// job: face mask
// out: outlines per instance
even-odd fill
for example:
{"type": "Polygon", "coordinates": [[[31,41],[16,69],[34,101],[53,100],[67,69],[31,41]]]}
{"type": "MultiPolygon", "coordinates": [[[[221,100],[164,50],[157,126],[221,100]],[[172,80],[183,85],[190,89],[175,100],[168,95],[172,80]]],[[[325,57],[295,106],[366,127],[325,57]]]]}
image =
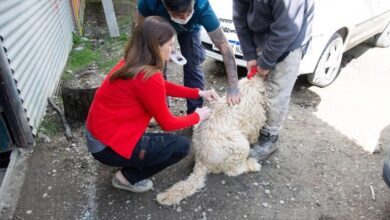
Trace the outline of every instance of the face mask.
{"type": "Polygon", "coordinates": [[[190,19],[192,18],[194,11],[193,9],[191,13],[184,21],[184,19],[176,18],[170,15],[171,20],[175,22],[176,23],[183,25],[187,24],[190,19]]]}

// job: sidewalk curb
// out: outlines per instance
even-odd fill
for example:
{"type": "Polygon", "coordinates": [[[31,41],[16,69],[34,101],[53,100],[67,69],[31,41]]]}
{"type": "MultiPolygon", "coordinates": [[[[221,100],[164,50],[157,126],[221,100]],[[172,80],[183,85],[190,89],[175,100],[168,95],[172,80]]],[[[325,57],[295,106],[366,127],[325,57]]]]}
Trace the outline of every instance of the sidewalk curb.
{"type": "Polygon", "coordinates": [[[21,149],[14,149],[10,156],[10,161],[2,183],[0,189],[0,219],[12,219],[19,197],[22,186],[24,181],[25,173],[27,169],[27,165],[24,164],[27,158],[28,158],[21,149]]]}

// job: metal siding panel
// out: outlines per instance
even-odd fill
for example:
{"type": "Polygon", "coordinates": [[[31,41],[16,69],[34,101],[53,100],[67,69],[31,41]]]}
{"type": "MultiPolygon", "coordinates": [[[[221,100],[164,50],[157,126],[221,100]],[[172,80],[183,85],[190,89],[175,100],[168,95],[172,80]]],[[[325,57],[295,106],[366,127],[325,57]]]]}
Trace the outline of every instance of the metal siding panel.
{"type": "Polygon", "coordinates": [[[52,95],[58,85],[63,70],[66,64],[67,58],[72,45],[72,34],[74,27],[70,2],[66,0],[31,0],[27,1],[19,0],[3,0],[0,5],[0,34],[4,39],[4,45],[7,50],[7,55],[10,60],[10,64],[14,73],[13,77],[17,83],[17,88],[20,92],[20,97],[27,114],[30,126],[32,126],[34,135],[45,113],[47,102],[47,98],[52,95]]]}
{"type": "MultiPolygon", "coordinates": [[[[40,65],[42,63],[37,61],[37,59],[44,54],[42,50],[46,47],[42,46],[45,45],[46,38],[40,37],[44,34],[44,30],[53,22],[47,22],[43,23],[45,16],[50,11],[46,10],[46,14],[40,13],[33,17],[34,24],[30,26],[33,31],[29,31],[24,33],[21,33],[17,36],[23,36],[18,41],[10,42],[10,45],[14,45],[13,49],[8,52],[9,57],[12,57],[11,67],[16,71],[14,76],[17,80],[18,84],[18,87],[23,88],[27,90],[30,82],[31,78],[28,72],[34,72],[35,67],[40,65]],[[42,26],[37,24],[42,23],[42,26]]],[[[45,12],[42,9],[41,12],[45,12]]],[[[21,96],[24,97],[24,95],[21,96]]]]}
{"type": "Polygon", "coordinates": [[[33,100],[32,97],[37,95],[36,91],[32,92],[30,90],[41,90],[42,88],[38,85],[42,83],[47,78],[51,76],[49,72],[49,76],[45,75],[46,70],[50,69],[50,66],[47,65],[52,63],[47,59],[51,56],[52,48],[55,48],[58,44],[58,43],[53,35],[55,35],[56,27],[55,29],[56,24],[54,20],[50,20],[50,23],[46,21],[46,24],[50,24],[44,29],[48,30],[52,30],[49,33],[43,32],[42,35],[45,35],[45,38],[38,38],[36,42],[32,42],[32,44],[37,45],[38,49],[35,54],[30,54],[32,55],[31,59],[39,59],[32,63],[36,64],[30,69],[31,72],[36,73],[36,79],[26,78],[29,80],[25,84],[21,81],[18,83],[25,88],[24,91],[21,91],[21,96],[24,97],[26,102],[31,102],[33,103],[37,100],[33,100]]]}

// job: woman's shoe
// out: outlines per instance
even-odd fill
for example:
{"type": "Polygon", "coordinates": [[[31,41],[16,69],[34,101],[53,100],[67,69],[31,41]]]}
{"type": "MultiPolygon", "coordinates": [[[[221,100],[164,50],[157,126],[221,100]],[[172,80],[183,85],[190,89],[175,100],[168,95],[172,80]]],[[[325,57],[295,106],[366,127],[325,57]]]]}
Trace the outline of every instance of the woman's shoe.
{"type": "Polygon", "coordinates": [[[133,184],[130,184],[130,183],[127,185],[121,183],[115,176],[112,179],[112,183],[113,187],[120,189],[129,191],[137,193],[140,193],[148,191],[152,189],[153,187],[153,183],[151,180],[147,179],[142,180],[133,184]]]}

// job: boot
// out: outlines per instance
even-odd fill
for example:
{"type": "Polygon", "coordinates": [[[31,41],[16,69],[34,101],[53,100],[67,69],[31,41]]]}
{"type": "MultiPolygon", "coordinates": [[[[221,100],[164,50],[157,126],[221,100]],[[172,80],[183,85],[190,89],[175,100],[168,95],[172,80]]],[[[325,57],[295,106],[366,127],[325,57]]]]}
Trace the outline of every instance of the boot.
{"type": "Polygon", "coordinates": [[[270,135],[267,131],[261,130],[258,142],[254,144],[254,145],[250,151],[249,156],[254,158],[260,161],[265,159],[277,150],[277,145],[278,135],[270,135]]]}

